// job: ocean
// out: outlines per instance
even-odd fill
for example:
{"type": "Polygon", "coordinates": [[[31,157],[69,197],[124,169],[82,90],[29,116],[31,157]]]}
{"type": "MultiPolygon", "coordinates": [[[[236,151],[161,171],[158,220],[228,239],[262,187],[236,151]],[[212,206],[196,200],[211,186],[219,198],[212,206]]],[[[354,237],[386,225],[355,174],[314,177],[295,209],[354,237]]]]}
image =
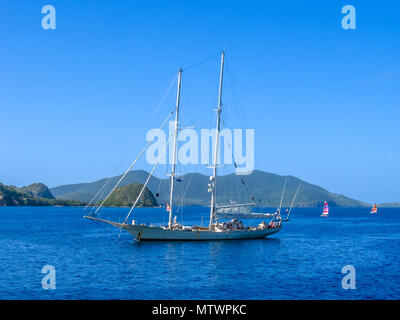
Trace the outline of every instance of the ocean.
{"type": "MultiPolygon", "coordinates": [[[[0,299],[340,299],[400,299],[400,208],[379,208],[377,216],[369,214],[370,208],[330,208],[330,218],[319,217],[323,208],[294,208],[289,222],[284,223],[283,230],[267,239],[195,242],[135,242],[131,235],[109,226],[81,218],[86,213],[83,208],[71,207],[0,207],[0,299]],[[342,268],[349,265],[355,268],[355,289],[344,289],[341,281],[347,274],[342,272],[342,268]],[[46,264],[55,268],[54,289],[43,289],[41,280],[47,275],[41,271],[46,264]]],[[[137,223],[167,223],[168,215],[165,209],[141,208],[133,212],[137,223]]],[[[200,225],[203,217],[208,224],[208,208],[196,207],[186,207],[177,216],[178,221],[200,225]]],[[[127,208],[104,208],[100,217],[121,220],[127,213],[127,208]]],[[[260,220],[250,220],[245,222],[256,225],[260,220]]]]}

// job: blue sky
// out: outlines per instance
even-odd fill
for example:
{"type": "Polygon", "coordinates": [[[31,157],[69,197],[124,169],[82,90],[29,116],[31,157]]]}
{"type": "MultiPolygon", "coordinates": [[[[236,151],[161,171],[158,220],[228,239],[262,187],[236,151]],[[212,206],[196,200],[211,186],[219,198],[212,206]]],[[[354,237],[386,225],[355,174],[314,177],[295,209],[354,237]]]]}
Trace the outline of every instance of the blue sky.
{"type": "MultiPolygon", "coordinates": [[[[175,86],[170,91],[164,104],[153,113],[180,67],[189,66],[223,49],[227,51],[226,110],[234,116],[238,106],[229,90],[231,81],[237,90],[247,127],[255,129],[256,169],[285,175],[290,174],[335,192],[369,202],[400,201],[400,147],[399,112],[400,73],[399,62],[400,4],[395,1],[110,1],[1,1],[0,6],[0,104],[2,132],[0,166],[0,182],[20,186],[40,181],[50,186],[90,181],[122,172],[143,145],[146,130],[157,127],[174,104],[175,86]],[[56,9],[56,30],[42,30],[41,25],[41,7],[51,3],[56,9]],[[345,30],[341,28],[342,8],[346,3],[356,7],[357,30],[345,30]]],[[[213,127],[219,64],[218,57],[185,73],[183,78],[182,117],[184,125],[191,125],[191,119],[199,126],[213,127]]],[[[150,169],[142,161],[137,168],[150,169]]]]}

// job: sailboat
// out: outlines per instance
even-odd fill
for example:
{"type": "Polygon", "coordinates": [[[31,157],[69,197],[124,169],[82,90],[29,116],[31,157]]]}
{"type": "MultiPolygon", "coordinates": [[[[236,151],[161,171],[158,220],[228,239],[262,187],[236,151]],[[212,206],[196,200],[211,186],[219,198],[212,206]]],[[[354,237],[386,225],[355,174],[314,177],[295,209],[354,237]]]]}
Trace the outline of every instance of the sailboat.
{"type": "Polygon", "coordinates": [[[324,202],[323,213],[320,215],[323,217],[328,217],[329,213],[329,209],[328,204],[326,201],[324,202]]]}
{"type": "Polygon", "coordinates": [[[168,225],[164,226],[158,226],[141,224],[137,224],[135,220],[129,220],[130,215],[138,202],[158,163],[154,166],[147,180],[128,214],[122,223],[103,219],[94,216],[107,198],[115,189],[143,152],[143,150],[121,178],[117,184],[96,210],[94,214],[83,216],[86,218],[97,221],[103,222],[126,231],[133,235],[136,240],[163,240],[167,241],[174,240],[222,240],[263,238],[276,233],[280,231],[282,220],[280,215],[274,216],[268,224],[263,221],[256,226],[246,226],[236,218],[228,222],[219,222],[216,216],[217,209],[227,209],[227,207],[222,207],[217,205],[216,189],[217,183],[217,156],[219,152],[219,145],[221,122],[223,77],[225,52],[222,52],[220,71],[219,84],[218,104],[216,109],[217,117],[215,144],[215,149],[213,155],[213,173],[210,177],[208,189],[211,195],[210,204],[210,215],[208,227],[191,226],[187,226],[177,223],[173,216],[175,169],[177,154],[177,146],[179,115],[181,86],[183,69],[179,69],[178,76],[175,115],[173,142],[173,159],[170,177],[170,194],[167,209],[169,213],[168,225]]]}
{"type": "Polygon", "coordinates": [[[377,204],[375,203],[372,208],[370,212],[372,214],[377,214],[377,204]]]}

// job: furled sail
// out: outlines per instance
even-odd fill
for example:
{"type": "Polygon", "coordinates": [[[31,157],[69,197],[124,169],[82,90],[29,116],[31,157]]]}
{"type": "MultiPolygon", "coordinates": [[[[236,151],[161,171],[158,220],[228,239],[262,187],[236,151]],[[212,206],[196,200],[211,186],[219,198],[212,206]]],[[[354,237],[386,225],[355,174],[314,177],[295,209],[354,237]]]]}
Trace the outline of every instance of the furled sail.
{"type": "Polygon", "coordinates": [[[228,205],[216,206],[216,212],[218,215],[225,214],[247,214],[251,213],[252,208],[257,204],[254,203],[245,203],[241,204],[232,204],[228,205]]]}

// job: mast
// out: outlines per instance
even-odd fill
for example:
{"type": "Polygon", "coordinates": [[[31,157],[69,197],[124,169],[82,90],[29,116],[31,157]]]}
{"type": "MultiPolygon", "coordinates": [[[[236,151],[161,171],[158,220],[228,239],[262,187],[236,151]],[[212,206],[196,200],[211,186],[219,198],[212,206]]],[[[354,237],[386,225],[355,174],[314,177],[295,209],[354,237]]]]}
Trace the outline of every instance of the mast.
{"type": "Polygon", "coordinates": [[[174,132],[173,153],[173,159],[171,173],[170,191],[169,214],[168,228],[170,228],[171,230],[172,224],[173,201],[174,176],[175,176],[176,157],[177,153],[177,143],[178,127],[179,111],[180,101],[181,79],[182,74],[182,70],[180,67],[178,77],[177,93],[176,102],[175,128],[174,132]]]}
{"type": "Polygon", "coordinates": [[[222,99],[223,77],[224,61],[225,53],[226,52],[222,51],[221,63],[220,74],[219,86],[218,105],[216,112],[217,112],[217,123],[216,127],[215,148],[213,168],[213,174],[211,178],[211,200],[210,219],[209,226],[211,227],[215,216],[216,196],[216,180],[217,164],[219,145],[220,124],[222,99]]]}

